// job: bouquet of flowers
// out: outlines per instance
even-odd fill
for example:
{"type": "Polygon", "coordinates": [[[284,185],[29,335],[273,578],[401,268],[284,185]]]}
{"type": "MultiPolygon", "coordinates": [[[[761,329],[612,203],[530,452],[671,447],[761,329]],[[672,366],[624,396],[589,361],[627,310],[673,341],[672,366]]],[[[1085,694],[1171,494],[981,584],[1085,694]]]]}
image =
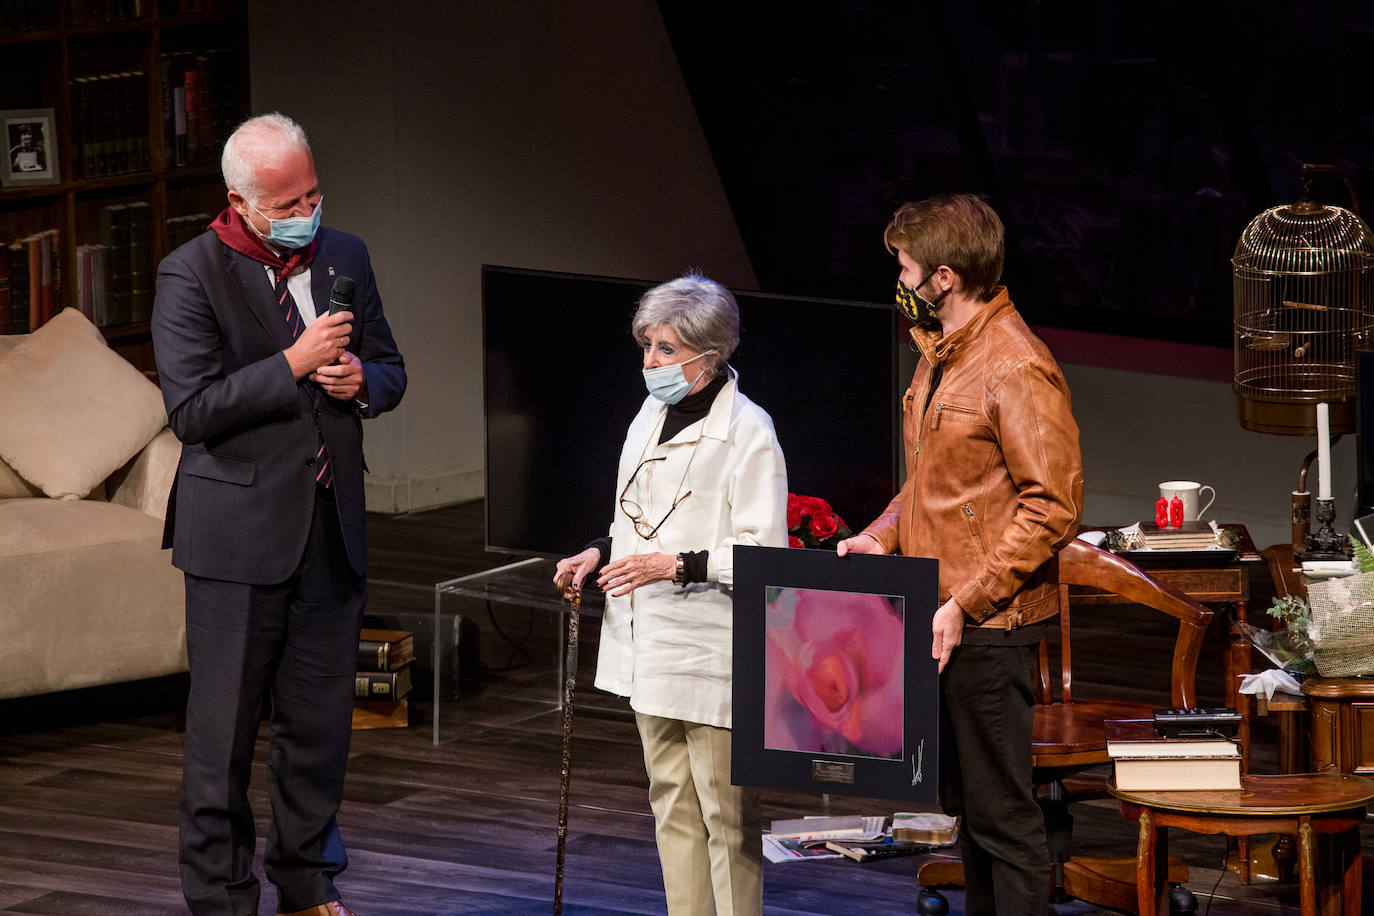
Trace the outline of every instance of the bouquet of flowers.
{"type": "Polygon", "coordinates": [[[853,535],[851,530],[826,501],[820,498],[789,493],[787,504],[788,546],[794,548],[834,549],[838,542],[853,535]]]}
{"type": "Polygon", "coordinates": [[[1275,600],[1267,613],[1285,623],[1284,630],[1261,634],[1241,634],[1286,670],[1332,677],[1374,675],[1374,556],[1364,544],[1352,537],[1353,554],[1359,573],[1313,582],[1307,586],[1307,598],[1286,596],[1275,600]],[[1267,637],[1266,645],[1256,641],[1259,635],[1267,637]]]}

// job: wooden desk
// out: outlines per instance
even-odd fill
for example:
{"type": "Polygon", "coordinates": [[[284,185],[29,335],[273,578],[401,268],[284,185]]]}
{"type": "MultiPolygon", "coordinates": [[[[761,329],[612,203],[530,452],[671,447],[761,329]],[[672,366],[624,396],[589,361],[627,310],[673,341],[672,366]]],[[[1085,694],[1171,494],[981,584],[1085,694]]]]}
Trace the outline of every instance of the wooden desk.
{"type": "Polygon", "coordinates": [[[1169,890],[1166,871],[1168,849],[1167,828],[1176,827],[1198,833],[1243,836],[1289,832],[1298,836],[1301,913],[1305,916],[1359,915],[1362,873],[1359,827],[1364,821],[1366,806],[1374,797],[1374,782],[1346,774],[1325,773],[1268,776],[1243,775],[1241,790],[1193,792],[1188,791],[1124,792],[1110,786],[1111,793],[1120,800],[1123,818],[1139,823],[1136,881],[1138,913],[1169,914],[1169,890]]]}

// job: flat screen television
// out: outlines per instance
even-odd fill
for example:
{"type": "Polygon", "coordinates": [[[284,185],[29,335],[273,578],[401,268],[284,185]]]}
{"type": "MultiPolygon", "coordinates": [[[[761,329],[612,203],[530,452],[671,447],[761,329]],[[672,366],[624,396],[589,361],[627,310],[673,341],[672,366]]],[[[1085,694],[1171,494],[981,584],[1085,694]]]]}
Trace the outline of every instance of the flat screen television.
{"type": "MultiPolygon", "coordinates": [[[[628,426],[645,398],[640,351],[629,330],[638,299],[654,282],[549,272],[485,265],[482,273],[486,463],[486,545],[489,550],[520,555],[568,556],[609,531],[619,488],[617,461],[628,426]]],[[[897,380],[897,315],[891,306],[733,291],[740,307],[742,341],[729,363],[739,371],[741,391],[771,415],[785,458],[792,492],[824,498],[855,530],[871,521],[895,494],[900,472],[899,400],[906,380],[897,380]]]]}

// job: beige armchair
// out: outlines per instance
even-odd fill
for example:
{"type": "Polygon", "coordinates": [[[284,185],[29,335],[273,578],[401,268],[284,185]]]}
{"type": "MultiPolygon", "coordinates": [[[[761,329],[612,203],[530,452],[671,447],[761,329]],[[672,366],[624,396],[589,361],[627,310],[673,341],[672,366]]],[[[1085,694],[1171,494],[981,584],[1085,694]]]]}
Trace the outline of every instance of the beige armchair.
{"type": "Polygon", "coordinates": [[[106,347],[93,325],[70,309],[30,336],[0,338],[0,635],[0,699],[173,674],[186,670],[183,578],[171,564],[171,551],[161,549],[163,517],[181,447],[165,422],[156,388],[106,347]],[[82,375],[98,371],[96,382],[82,375]],[[54,377],[65,382],[54,391],[54,377]]]}

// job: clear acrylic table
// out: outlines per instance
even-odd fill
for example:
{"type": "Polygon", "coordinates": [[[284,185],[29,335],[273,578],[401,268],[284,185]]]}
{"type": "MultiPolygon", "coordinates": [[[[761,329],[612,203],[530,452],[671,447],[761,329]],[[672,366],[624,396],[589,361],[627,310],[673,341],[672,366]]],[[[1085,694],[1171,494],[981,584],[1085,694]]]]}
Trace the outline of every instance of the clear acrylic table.
{"type": "MultiPolygon", "coordinates": [[[[540,557],[532,557],[480,572],[440,582],[435,585],[434,632],[440,633],[445,602],[468,599],[517,607],[534,611],[545,611],[552,614],[558,628],[558,663],[557,680],[554,687],[558,708],[562,709],[564,681],[567,675],[567,628],[568,602],[556,594],[553,584],[556,560],[540,557]]],[[[434,639],[434,698],[432,719],[433,743],[438,745],[441,686],[440,639],[434,639]]],[[[599,616],[603,597],[592,589],[584,593],[581,609],[582,616],[599,616]]]]}

